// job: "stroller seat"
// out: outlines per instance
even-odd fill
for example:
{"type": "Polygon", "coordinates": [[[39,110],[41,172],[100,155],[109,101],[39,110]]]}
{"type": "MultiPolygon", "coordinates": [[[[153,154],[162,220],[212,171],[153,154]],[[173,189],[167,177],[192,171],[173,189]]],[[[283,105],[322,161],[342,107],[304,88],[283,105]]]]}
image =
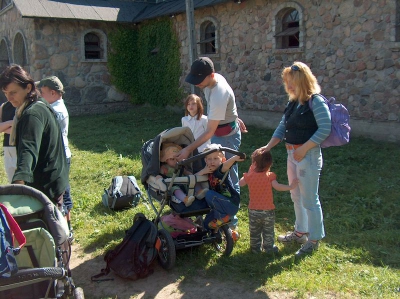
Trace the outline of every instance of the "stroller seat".
{"type": "MultiPolygon", "coordinates": [[[[201,183],[205,189],[208,185],[208,179],[206,175],[199,176],[197,175],[193,175],[181,176],[173,178],[168,178],[161,180],[156,180],[155,176],[150,175],[147,181],[149,189],[151,196],[161,202],[163,200],[165,192],[171,189],[172,185],[170,186],[171,182],[175,185],[183,185],[188,189],[187,196],[195,196],[194,188],[197,183],[201,183]]],[[[211,210],[205,201],[196,199],[188,208],[182,203],[177,203],[170,200],[167,203],[175,213],[180,215],[182,217],[188,217],[201,215],[206,214],[211,210]]]]}

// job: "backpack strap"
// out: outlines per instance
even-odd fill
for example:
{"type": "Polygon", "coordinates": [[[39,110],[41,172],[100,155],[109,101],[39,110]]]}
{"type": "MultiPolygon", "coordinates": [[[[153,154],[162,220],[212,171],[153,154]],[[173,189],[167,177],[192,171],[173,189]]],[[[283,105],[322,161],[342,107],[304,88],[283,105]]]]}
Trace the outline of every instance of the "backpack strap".
{"type": "MultiPolygon", "coordinates": [[[[123,179],[122,176],[116,176],[114,179],[114,185],[112,190],[112,194],[110,194],[111,197],[115,197],[118,193],[120,196],[122,195],[120,191],[123,183],[123,179]]],[[[114,203],[113,206],[114,208],[114,203]]]]}
{"type": "Polygon", "coordinates": [[[110,207],[112,209],[114,209],[117,199],[117,193],[118,195],[118,196],[122,196],[122,193],[120,192],[123,182],[123,177],[121,176],[117,176],[114,178],[113,189],[112,187],[112,192],[110,195],[113,199],[113,201],[110,207]]]}
{"type": "Polygon", "coordinates": [[[312,106],[314,105],[312,103],[313,97],[318,96],[322,97],[323,98],[325,102],[328,106],[329,107],[328,103],[329,105],[329,101],[328,100],[324,95],[320,94],[312,94],[312,95],[309,101],[308,100],[309,106],[309,107],[312,111],[313,110],[312,106]]]}
{"type": "Polygon", "coordinates": [[[132,183],[136,192],[132,195],[137,195],[137,194],[141,195],[141,191],[138,185],[136,178],[133,176],[128,176],[129,181],[132,183]]]}
{"type": "Polygon", "coordinates": [[[20,228],[18,224],[5,206],[1,203],[0,202],[0,207],[4,214],[9,225],[11,232],[13,233],[19,244],[19,247],[13,249],[15,255],[19,253],[21,248],[25,245],[26,241],[26,239],[20,228]]]}

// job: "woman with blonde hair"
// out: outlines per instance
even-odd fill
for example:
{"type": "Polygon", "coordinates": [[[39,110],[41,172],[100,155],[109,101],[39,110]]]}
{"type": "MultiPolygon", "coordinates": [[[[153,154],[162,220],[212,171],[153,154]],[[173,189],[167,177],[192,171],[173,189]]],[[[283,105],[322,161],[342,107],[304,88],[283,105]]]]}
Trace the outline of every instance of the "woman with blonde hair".
{"type": "Polygon", "coordinates": [[[328,106],[319,94],[321,89],[316,78],[307,65],[296,61],[289,67],[285,67],[282,72],[282,80],[289,99],[282,118],[271,139],[266,146],[259,148],[263,151],[269,151],[280,142],[284,140],[287,151],[287,172],[289,185],[298,177],[299,184],[296,188],[290,191],[296,216],[294,231],[284,235],[278,236],[278,241],[285,244],[295,242],[303,244],[301,248],[295,254],[297,258],[312,253],[319,248],[319,242],[325,235],[322,210],[318,194],[319,178],[323,162],[320,145],[329,135],[331,128],[331,118],[328,106]],[[308,101],[312,101],[312,110],[308,101]]]}

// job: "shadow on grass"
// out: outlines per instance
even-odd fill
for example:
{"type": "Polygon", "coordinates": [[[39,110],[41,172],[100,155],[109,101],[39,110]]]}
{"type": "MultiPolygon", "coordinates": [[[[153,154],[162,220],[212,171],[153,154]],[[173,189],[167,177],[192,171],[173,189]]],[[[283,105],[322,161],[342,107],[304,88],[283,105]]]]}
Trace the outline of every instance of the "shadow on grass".
{"type": "Polygon", "coordinates": [[[142,106],[120,113],[116,113],[105,115],[71,117],[69,133],[69,140],[78,150],[101,153],[111,149],[124,156],[134,156],[140,153],[141,148],[144,142],[153,138],[166,129],[181,126],[181,116],[178,114],[150,106],[142,106]]]}

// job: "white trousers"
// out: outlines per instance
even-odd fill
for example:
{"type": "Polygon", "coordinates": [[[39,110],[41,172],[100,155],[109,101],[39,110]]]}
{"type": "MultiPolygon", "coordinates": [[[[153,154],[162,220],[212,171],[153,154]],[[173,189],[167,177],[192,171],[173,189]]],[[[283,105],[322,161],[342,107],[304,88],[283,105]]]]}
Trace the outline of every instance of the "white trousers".
{"type": "Polygon", "coordinates": [[[11,184],[16,169],[17,159],[16,147],[10,146],[6,147],[3,147],[4,153],[4,164],[9,183],[11,184]]]}

